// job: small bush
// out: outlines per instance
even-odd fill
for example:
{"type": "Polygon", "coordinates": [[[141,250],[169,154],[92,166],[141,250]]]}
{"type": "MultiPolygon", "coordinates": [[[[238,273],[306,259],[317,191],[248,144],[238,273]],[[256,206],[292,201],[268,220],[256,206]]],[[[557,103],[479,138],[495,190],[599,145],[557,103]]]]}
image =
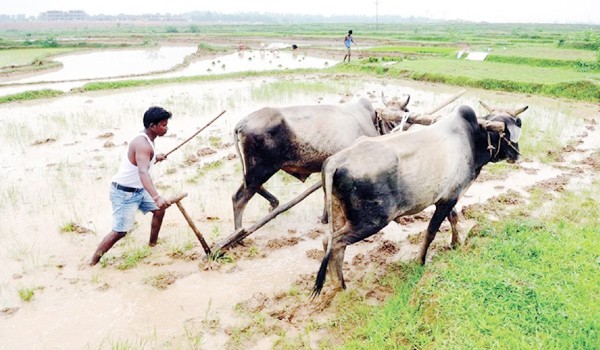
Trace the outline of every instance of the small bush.
{"type": "Polygon", "coordinates": [[[35,292],[34,294],[34,289],[28,288],[20,288],[18,292],[20,299],[25,302],[29,302],[33,299],[35,292]]]}

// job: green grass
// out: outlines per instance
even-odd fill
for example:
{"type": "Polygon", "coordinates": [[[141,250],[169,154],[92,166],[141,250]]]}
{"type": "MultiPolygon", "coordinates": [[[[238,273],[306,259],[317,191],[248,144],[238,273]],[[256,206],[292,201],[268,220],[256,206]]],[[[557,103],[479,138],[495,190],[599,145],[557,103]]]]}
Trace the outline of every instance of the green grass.
{"type": "Polygon", "coordinates": [[[151,250],[149,246],[143,246],[145,247],[135,248],[131,249],[125,252],[119,257],[111,256],[105,255],[101,258],[100,263],[102,267],[106,267],[110,264],[116,263],[116,268],[120,270],[125,270],[130,269],[135,267],[142,261],[147,257],[151,255],[151,250]]]}
{"type": "MultiPolygon", "coordinates": [[[[417,46],[387,46],[370,48],[362,50],[368,52],[397,52],[409,54],[420,54],[431,55],[446,56],[451,54],[457,51],[458,49],[454,47],[425,46],[415,45],[417,46]]],[[[357,50],[361,50],[359,46],[357,50]]]]}
{"type": "Polygon", "coordinates": [[[23,48],[21,49],[8,49],[0,50],[0,69],[2,68],[14,66],[27,65],[31,64],[36,61],[42,61],[48,57],[71,52],[75,50],[71,48],[23,48]]]}
{"type": "Polygon", "coordinates": [[[0,104],[18,101],[31,100],[37,99],[50,98],[63,95],[64,93],[61,91],[48,89],[39,90],[27,91],[20,93],[4,96],[0,96],[0,104]]]}
{"type": "Polygon", "coordinates": [[[280,99],[290,99],[299,91],[321,93],[329,93],[337,91],[340,86],[336,84],[332,84],[329,82],[307,82],[283,80],[267,84],[262,84],[258,87],[254,87],[251,91],[251,95],[253,99],[271,101],[275,98],[280,99]]]}
{"type": "MultiPolygon", "coordinates": [[[[582,193],[566,193],[552,206],[544,217],[537,219],[517,215],[513,220],[483,223],[484,229],[463,248],[456,251],[440,253],[433,262],[422,268],[413,264],[392,265],[387,277],[394,289],[394,294],[383,306],[373,308],[350,293],[344,293],[349,308],[342,308],[334,322],[336,335],[344,338],[343,349],[594,349],[600,346],[598,331],[600,324],[600,276],[598,269],[600,246],[600,183],[596,183],[582,193]]],[[[541,205],[533,202],[531,207],[541,205]]]]}
{"type": "Polygon", "coordinates": [[[74,222],[73,221],[69,221],[61,226],[60,229],[61,232],[68,233],[75,232],[77,228],[78,225],[74,222]]]}
{"type": "MultiPolygon", "coordinates": [[[[88,83],[76,90],[83,92],[119,89],[169,84],[183,83],[201,81],[207,81],[228,80],[237,78],[265,76],[287,76],[295,74],[300,74],[321,71],[316,69],[291,69],[289,70],[282,70],[264,71],[260,72],[254,71],[231,73],[219,75],[204,75],[187,77],[165,78],[158,79],[136,80],[109,81],[88,83]]],[[[291,82],[287,84],[294,85],[291,82]]]]}
{"type": "Polygon", "coordinates": [[[559,48],[553,45],[552,46],[544,45],[518,45],[520,46],[497,47],[492,50],[490,55],[495,56],[508,56],[528,58],[549,59],[558,60],[577,61],[581,60],[586,61],[595,61],[597,58],[597,53],[592,50],[580,50],[559,48]]]}
{"type": "Polygon", "coordinates": [[[335,67],[338,72],[356,72],[411,79],[421,81],[441,83],[449,85],[464,86],[489,90],[513,92],[571,99],[594,102],[600,101],[600,73],[591,75],[582,73],[578,76],[566,70],[547,68],[538,68],[529,66],[509,65],[498,63],[456,61],[444,67],[441,61],[414,60],[412,61],[404,60],[393,66],[387,66],[368,64],[353,64],[335,67]],[[573,80],[578,78],[582,80],[573,80]]]}
{"type": "Polygon", "coordinates": [[[558,59],[538,58],[534,58],[518,56],[513,56],[489,55],[486,59],[487,62],[492,62],[516,64],[526,65],[536,67],[560,68],[573,70],[579,72],[596,72],[600,71],[600,63],[596,61],[584,60],[572,60],[558,59]]]}
{"type": "Polygon", "coordinates": [[[393,65],[389,70],[400,71],[409,71],[417,74],[442,75],[450,77],[464,77],[476,80],[485,80],[508,81],[516,83],[543,84],[548,84],[569,83],[578,81],[593,80],[600,82],[600,73],[584,73],[572,70],[543,67],[537,67],[528,65],[481,61],[470,61],[462,59],[432,58],[426,58],[415,60],[404,60],[393,65]]]}
{"type": "Polygon", "coordinates": [[[33,298],[35,294],[34,289],[28,288],[22,288],[18,290],[18,293],[21,300],[25,302],[29,302],[34,299],[33,298]]]}
{"type": "Polygon", "coordinates": [[[124,270],[133,268],[139,264],[142,260],[151,255],[151,251],[148,246],[144,246],[144,247],[136,249],[131,250],[126,252],[122,255],[122,259],[117,266],[117,269],[124,270]]]}

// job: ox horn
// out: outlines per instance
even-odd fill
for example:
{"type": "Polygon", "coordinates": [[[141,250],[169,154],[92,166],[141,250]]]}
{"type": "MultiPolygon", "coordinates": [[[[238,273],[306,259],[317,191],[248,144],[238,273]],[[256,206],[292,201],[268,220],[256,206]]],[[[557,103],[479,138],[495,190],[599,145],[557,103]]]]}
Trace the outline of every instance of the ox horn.
{"type": "Polygon", "coordinates": [[[478,119],[478,124],[486,130],[489,131],[502,132],[505,130],[505,126],[504,122],[496,121],[489,121],[482,119],[478,119]]]}
{"type": "Polygon", "coordinates": [[[524,107],[517,109],[513,110],[511,114],[515,117],[519,115],[521,113],[528,109],[528,106],[524,106],[524,107]]]}
{"type": "Polygon", "coordinates": [[[404,109],[408,104],[410,100],[410,95],[408,94],[403,94],[402,96],[402,100],[399,102],[401,110],[402,109],[404,109]]]}
{"type": "Polygon", "coordinates": [[[481,101],[478,102],[481,104],[487,111],[488,109],[488,112],[492,113],[494,110],[494,108],[492,108],[485,103],[481,101]]]}
{"type": "Polygon", "coordinates": [[[383,90],[382,93],[382,102],[387,108],[388,102],[385,97],[384,94],[383,90]]]}

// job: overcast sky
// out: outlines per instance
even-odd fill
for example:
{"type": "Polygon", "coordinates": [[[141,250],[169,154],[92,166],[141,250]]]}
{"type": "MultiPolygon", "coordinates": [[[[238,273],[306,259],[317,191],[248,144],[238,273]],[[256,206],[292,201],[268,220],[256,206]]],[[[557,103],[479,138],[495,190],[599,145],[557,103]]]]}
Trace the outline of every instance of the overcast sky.
{"type": "Polygon", "coordinates": [[[570,23],[587,23],[600,24],[600,0],[505,0],[499,1],[475,0],[421,0],[411,1],[389,0],[218,0],[77,0],[0,0],[0,13],[35,15],[48,10],[83,10],[91,15],[104,14],[113,15],[123,13],[130,14],[153,13],[168,13],[175,14],[193,11],[209,11],[225,13],[247,12],[309,14],[316,15],[375,15],[378,8],[379,15],[420,16],[438,19],[460,19],[474,21],[499,22],[570,23]]]}

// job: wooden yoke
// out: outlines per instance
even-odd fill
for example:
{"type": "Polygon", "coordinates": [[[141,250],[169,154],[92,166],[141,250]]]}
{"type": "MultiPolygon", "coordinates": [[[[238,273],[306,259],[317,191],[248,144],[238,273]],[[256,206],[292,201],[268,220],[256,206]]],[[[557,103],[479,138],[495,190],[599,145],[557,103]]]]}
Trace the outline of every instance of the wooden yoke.
{"type": "Polygon", "coordinates": [[[381,118],[388,121],[399,122],[404,118],[406,118],[405,122],[411,124],[415,124],[430,125],[436,122],[441,116],[434,116],[433,114],[437,112],[463,95],[467,91],[464,89],[459,92],[441,103],[437,106],[429,110],[422,114],[413,113],[407,112],[403,112],[394,110],[390,110],[386,108],[378,110],[379,115],[380,113],[381,118]]]}

